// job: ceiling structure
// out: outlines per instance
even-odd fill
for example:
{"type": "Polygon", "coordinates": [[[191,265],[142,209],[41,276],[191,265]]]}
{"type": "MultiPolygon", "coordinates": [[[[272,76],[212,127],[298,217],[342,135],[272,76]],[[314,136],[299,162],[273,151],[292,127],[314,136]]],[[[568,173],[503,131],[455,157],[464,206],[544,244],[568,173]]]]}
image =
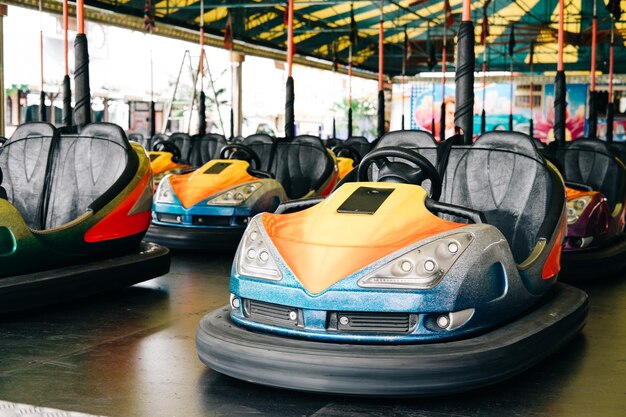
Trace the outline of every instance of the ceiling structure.
{"type": "MultiPolygon", "coordinates": [[[[389,76],[401,75],[406,32],[411,53],[406,63],[406,75],[412,75],[429,70],[428,64],[430,48],[434,48],[437,64],[432,71],[441,71],[442,46],[445,31],[448,47],[448,59],[453,71],[455,37],[460,21],[462,0],[449,0],[451,19],[451,25],[445,30],[444,1],[438,0],[295,0],[294,25],[294,37],[296,54],[314,59],[333,61],[333,45],[336,58],[341,65],[348,65],[352,7],[358,32],[358,40],[353,49],[353,60],[355,67],[372,72],[378,71],[378,32],[381,6],[384,14],[384,73],[389,76]]],[[[515,42],[512,60],[514,71],[524,73],[529,72],[530,46],[534,41],[534,72],[540,72],[556,70],[557,42],[558,0],[478,0],[472,2],[476,39],[476,64],[479,71],[485,56],[490,71],[509,70],[511,62],[509,46],[513,29],[515,42]],[[488,20],[489,32],[486,55],[480,41],[485,11],[488,20]]],[[[251,47],[282,51],[286,49],[287,35],[285,21],[286,0],[204,0],[205,32],[219,37],[223,35],[230,15],[235,48],[249,51],[251,47]]],[[[565,63],[567,72],[588,71],[590,66],[591,22],[595,0],[566,0],[566,32],[565,63]]],[[[162,24],[193,30],[199,30],[201,0],[151,0],[157,28],[162,24]]],[[[596,0],[599,32],[597,69],[604,73],[608,72],[608,58],[611,17],[605,7],[606,0],[596,0]]],[[[113,12],[143,18],[147,0],[85,0],[86,5],[113,12]]],[[[626,35],[626,21],[616,23],[616,73],[626,73],[626,52],[622,33],[626,35]]],[[[622,1],[622,9],[626,9],[626,1],[622,1]]]]}

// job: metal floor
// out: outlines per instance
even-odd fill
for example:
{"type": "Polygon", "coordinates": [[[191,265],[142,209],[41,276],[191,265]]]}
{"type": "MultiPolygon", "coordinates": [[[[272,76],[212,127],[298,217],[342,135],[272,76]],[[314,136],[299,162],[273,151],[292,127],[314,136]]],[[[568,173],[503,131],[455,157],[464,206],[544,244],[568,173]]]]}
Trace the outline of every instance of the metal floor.
{"type": "Polygon", "coordinates": [[[194,341],[196,325],[205,313],[228,301],[228,278],[231,260],[228,256],[215,257],[187,254],[174,254],[171,274],[116,293],[0,319],[0,400],[16,402],[109,416],[304,416],[327,417],[374,416],[603,416],[626,416],[626,278],[582,287],[590,294],[590,315],[584,332],[558,353],[534,368],[502,384],[456,396],[422,399],[366,399],[316,395],[266,388],[228,378],[206,368],[197,358],[194,341]]]}

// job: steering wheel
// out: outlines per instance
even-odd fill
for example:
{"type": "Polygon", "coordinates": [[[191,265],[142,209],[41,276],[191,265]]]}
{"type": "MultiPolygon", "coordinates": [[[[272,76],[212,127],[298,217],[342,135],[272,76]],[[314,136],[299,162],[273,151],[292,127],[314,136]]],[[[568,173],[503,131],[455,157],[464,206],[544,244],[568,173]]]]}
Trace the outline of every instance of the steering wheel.
{"type": "Polygon", "coordinates": [[[347,145],[337,145],[332,148],[332,150],[337,157],[346,157],[351,158],[354,162],[353,166],[355,166],[361,162],[362,158],[360,154],[356,149],[351,146],[347,145]]]}
{"type": "Polygon", "coordinates": [[[435,200],[438,200],[441,194],[442,182],[440,175],[434,166],[425,157],[413,150],[396,147],[385,147],[369,152],[362,160],[359,165],[357,173],[358,181],[369,181],[369,168],[373,163],[379,168],[379,176],[377,181],[382,182],[390,182],[420,185],[427,180],[431,181],[430,197],[435,200]],[[387,158],[397,158],[415,165],[418,167],[414,167],[403,162],[396,161],[392,162],[387,158]]]}
{"type": "Polygon", "coordinates": [[[239,159],[248,161],[251,165],[254,164],[253,169],[260,169],[261,165],[261,161],[259,156],[250,148],[244,145],[240,144],[230,144],[223,147],[220,152],[219,157],[221,159],[239,159]]]}
{"type": "Polygon", "coordinates": [[[159,152],[170,152],[173,156],[173,160],[179,160],[181,156],[181,152],[179,148],[173,143],[168,141],[156,140],[152,147],[153,150],[159,152]]]}

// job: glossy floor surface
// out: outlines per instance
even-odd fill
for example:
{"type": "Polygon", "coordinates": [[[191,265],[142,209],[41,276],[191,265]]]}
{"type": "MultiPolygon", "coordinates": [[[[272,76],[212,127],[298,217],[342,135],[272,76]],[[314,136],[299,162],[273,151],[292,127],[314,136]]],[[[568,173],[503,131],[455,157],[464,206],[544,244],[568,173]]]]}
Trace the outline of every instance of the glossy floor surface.
{"type": "Polygon", "coordinates": [[[110,416],[304,416],[327,417],[378,416],[626,416],[626,278],[582,287],[590,294],[590,315],[584,332],[558,353],[534,368],[502,384],[455,396],[425,399],[361,399],[307,394],[266,388],[228,378],[205,368],[197,358],[194,342],[195,329],[201,316],[228,301],[228,278],[231,260],[228,256],[212,257],[188,254],[173,254],[172,271],[168,275],[119,292],[24,314],[0,319],[0,399],[10,401],[110,416]]]}

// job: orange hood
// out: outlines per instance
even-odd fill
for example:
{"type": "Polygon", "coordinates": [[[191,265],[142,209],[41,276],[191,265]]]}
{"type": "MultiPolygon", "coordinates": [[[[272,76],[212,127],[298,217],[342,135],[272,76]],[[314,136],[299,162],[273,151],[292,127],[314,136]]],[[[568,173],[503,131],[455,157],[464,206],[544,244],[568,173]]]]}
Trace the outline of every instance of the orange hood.
{"type": "Polygon", "coordinates": [[[191,168],[191,165],[179,164],[172,160],[173,155],[169,152],[165,152],[149,151],[148,154],[151,160],[151,167],[153,175],[157,175],[176,168],[181,169],[191,168]]]}
{"type": "Polygon", "coordinates": [[[380,183],[346,183],[324,201],[308,209],[291,214],[279,215],[265,213],[262,217],[263,226],[279,253],[297,278],[310,293],[319,294],[342,279],[378,260],[409,245],[434,235],[465,226],[466,225],[446,221],[432,214],[426,209],[424,202],[427,195],[424,189],[415,185],[380,183]],[[338,208],[360,187],[367,187],[393,189],[393,191],[373,214],[338,213],[338,208]]]}
{"type": "Polygon", "coordinates": [[[211,196],[240,184],[241,184],[259,179],[247,173],[248,162],[239,160],[212,160],[207,163],[197,170],[187,174],[177,175],[170,176],[170,182],[176,195],[185,208],[189,208],[201,201],[211,196]],[[219,172],[214,173],[206,172],[221,164],[229,164],[219,172]]]}

